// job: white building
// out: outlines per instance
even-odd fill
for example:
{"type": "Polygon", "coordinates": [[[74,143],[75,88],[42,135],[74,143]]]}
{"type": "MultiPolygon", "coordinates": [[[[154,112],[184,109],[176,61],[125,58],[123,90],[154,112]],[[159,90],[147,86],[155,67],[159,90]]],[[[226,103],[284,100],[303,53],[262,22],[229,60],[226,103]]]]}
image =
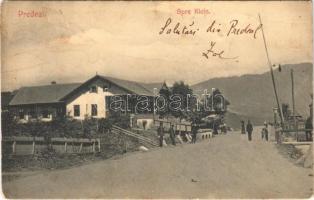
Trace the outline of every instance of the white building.
{"type": "MultiPolygon", "coordinates": [[[[20,120],[28,121],[32,119],[39,119],[43,121],[49,121],[58,116],[66,116],[81,120],[87,117],[100,118],[105,118],[110,114],[111,110],[109,109],[110,103],[110,97],[117,96],[124,99],[129,95],[137,96],[141,95],[149,98],[153,98],[153,90],[148,88],[148,85],[146,84],[97,75],[83,83],[57,84],[54,82],[49,85],[29,87],[22,87],[18,91],[9,104],[10,108],[20,120]]],[[[134,103],[132,100],[129,106],[128,104],[128,110],[123,112],[133,113],[137,114],[134,108],[134,103]]],[[[153,113],[152,109],[141,113],[153,113]]]]}

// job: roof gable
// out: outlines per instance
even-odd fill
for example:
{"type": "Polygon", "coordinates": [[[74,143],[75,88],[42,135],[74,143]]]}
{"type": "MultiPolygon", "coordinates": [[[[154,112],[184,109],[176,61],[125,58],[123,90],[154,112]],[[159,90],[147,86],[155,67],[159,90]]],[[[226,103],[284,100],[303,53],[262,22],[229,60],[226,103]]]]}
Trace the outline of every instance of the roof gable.
{"type": "Polygon", "coordinates": [[[66,100],[74,96],[83,88],[91,84],[96,80],[100,79],[100,80],[109,82],[117,86],[123,90],[128,94],[135,94],[140,95],[153,96],[153,91],[151,91],[143,86],[142,84],[137,82],[119,79],[111,77],[96,75],[82,84],[71,92],[62,98],[61,100],[66,100]]]}

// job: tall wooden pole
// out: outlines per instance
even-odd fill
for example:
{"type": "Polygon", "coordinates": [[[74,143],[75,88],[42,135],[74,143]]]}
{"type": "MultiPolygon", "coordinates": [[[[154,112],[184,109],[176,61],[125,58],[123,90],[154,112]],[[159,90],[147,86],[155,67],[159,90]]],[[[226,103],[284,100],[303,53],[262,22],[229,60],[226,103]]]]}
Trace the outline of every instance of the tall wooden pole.
{"type": "Polygon", "coordinates": [[[294,86],[294,73],[292,68],[291,70],[291,75],[292,91],[292,101],[293,109],[292,114],[293,112],[294,127],[295,133],[295,137],[298,141],[298,128],[296,120],[295,111],[295,101],[294,86]]]}
{"type": "Polygon", "coordinates": [[[157,88],[154,88],[153,91],[154,94],[153,99],[153,120],[155,124],[156,110],[156,100],[157,92],[157,88]]]}
{"type": "Polygon", "coordinates": [[[294,86],[294,73],[292,68],[291,70],[291,75],[292,89],[292,98],[293,112],[293,116],[295,120],[295,101],[294,86]]]}
{"type": "Polygon", "coordinates": [[[259,19],[261,26],[261,28],[263,39],[264,44],[267,58],[268,64],[270,68],[270,70],[272,81],[273,86],[276,99],[278,109],[280,117],[281,122],[281,126],[283,126],[283,122],[284,122],[282,110],[280,106],[280,104],[277,91],[276,85],[274,77],[274,74],[271,62],[270,61],[270,60],[267,47],[266,42],[266,41],[263,29],[263,26],[260,15],[259,13],[259,19]]]}

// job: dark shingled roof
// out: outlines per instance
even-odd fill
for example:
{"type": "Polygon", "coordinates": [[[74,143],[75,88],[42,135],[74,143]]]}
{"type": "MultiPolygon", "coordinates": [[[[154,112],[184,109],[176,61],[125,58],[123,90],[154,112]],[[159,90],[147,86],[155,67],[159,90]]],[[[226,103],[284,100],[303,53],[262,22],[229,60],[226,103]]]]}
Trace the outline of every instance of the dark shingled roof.
{"type": "Polygon", "coordinates": [[[121,87],[126,89],[127,90],[136,94],[141,95],[153,96],[153,91],[151,91],[145,87],[144,88],[144,84],[132,81],[124,80],[111,77],[104,76],[100,76],[100,77],[113,83],[121,87]]]}
{"type": "Polygon", "coordinates": [[[17,105],[30,104],[51,103],[56,103],[60,101],[60,99],[81,85],[81,83],[72,83],[68,84],[54,84],[42,86],[26,87],[22,87],[13,98],[10,103],[10,105],[17,105]]]}
{"type": "Polygon", "coordinates": [[[56,103],[61,102],[69,95],[75,93],[77,89],[92,80],[96,78],[101,78],[107,80],[120,87],[130,92],[135,94],[142,95],[153,96],[153,92],[146,88],[145,88],[143,84],[137,82],[125,80],[118,79],[116,78],[97,75],[83,83],[56,84],[46,85],[42,86],[26,87],[22,87],[13,98],[9,105],[22,105],[29,104],[52,103],[56,103]]]}

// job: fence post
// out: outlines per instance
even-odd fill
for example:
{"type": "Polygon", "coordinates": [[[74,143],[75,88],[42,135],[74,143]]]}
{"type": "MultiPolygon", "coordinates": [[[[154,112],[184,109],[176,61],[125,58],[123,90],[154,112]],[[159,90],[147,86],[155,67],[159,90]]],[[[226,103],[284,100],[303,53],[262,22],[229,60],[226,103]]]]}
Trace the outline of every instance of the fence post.
{"type": "Polygon", "coordinates": [[[83,145],[83,143],[81,143],[79,151],[79,153],[81,153],[83,145]]]}
{"type": "Polygon", "coordinates": [[[100,139],[98,139],[98,152],[101,152],[100,145],[100,139]]]}
{"type": "Polygon", "coordinates": [[[65,150],[65,153],[67,153],[67,141],[65,141],[65,148],[64,146],[65,150]]]}
{"type": "Polygon", "coordinates": [[[34,138],[32,145],[32,154],[36,153],[35,152],[35,140],[34,138]]]}
{"type": "Polygon", "coordinates": [[[16,148],[16,144],[15,137],[12,145],[12,153],[15,154],[16,148]]]}
{"type": "Polygon", "coordinates": [[[93,143],[93,153],[95,153],[95,140],[93,143]]]}
{"type": "Polygon", "coordinates": [[[181,137],[181,124],[179,124],[179,134],[181,137]]]}

